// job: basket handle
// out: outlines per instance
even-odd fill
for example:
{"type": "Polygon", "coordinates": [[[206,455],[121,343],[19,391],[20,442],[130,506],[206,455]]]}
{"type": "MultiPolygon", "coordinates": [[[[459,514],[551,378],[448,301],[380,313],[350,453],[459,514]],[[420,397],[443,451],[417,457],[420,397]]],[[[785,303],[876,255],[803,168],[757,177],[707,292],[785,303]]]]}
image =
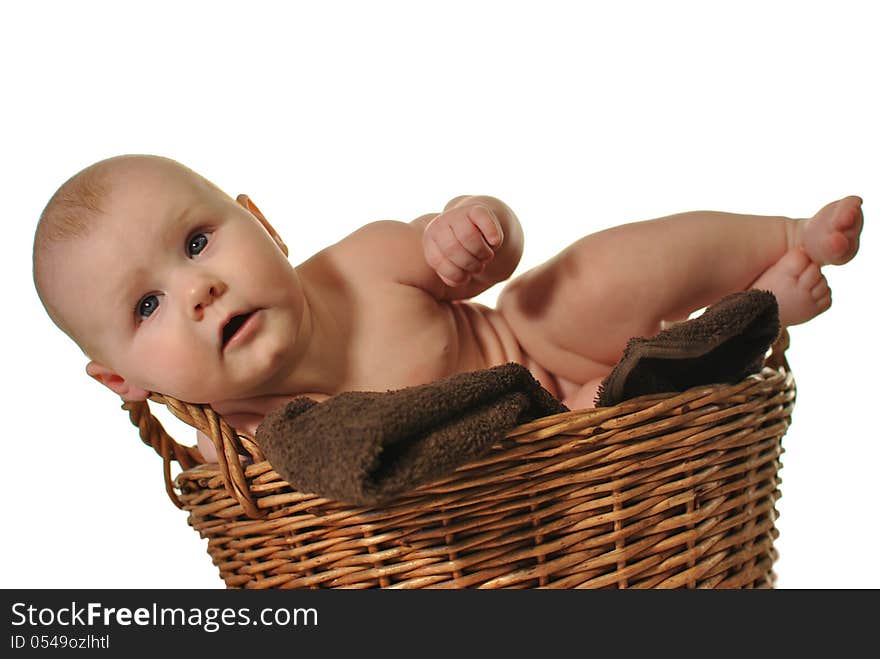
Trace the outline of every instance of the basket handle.
{"type": "Polygon", "coordinates": [[[787,329],[783,327],[777,338],[771,347],[771,352],[765,361],[765,365],[777,370],[781,368],[788,372],[791,370],[784,352],[788,349],[790,342],[790,337],[787,329]]]}
{"type": "MultiPolygon", "coordinates": [[[[246,480],[240,454],[247,454],[256,462],[265,460],[253,437],[245,433],[239,434],[216,412],[209,405],[186,403],[168,396],[151,393],[149,400],[165,405],[173,415],[185,423],[199,430],[213,440],[223,481],[227,493],[241,505],[248,517],[257,518],[265,515],[258,508],[246,480]]],[[[166,491],[169,497],[178,508],[184,507],[174,490],[171,475],[170,464],[173,459],[185,470],[206,462],[197,447],[184,446],[176,442],[167,432],[151,412],[148,402],[144,401],[126,401],[121,407],[128,412],[131,423],[138,427],[141,439],[150,446],[162,457],[166,491]]]]}

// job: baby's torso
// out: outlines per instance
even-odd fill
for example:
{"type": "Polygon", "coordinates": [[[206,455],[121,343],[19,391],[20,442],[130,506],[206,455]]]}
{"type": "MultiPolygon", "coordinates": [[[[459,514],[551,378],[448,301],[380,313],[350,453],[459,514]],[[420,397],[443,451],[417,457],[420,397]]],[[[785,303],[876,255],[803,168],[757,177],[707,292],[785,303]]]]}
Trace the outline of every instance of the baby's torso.
{"type": "Polygon", "coordinates": [[[297,396],[304,395],[320,400],[344,391],[386,391],[435,381],[457,373],[491,367],[512,361],[523,364],[549,392],[559,397],[556,379],[524,353],[508,324],[500,312],[481,304],[465,301],[438,301],[426,291],[396,282],[375,282],[346,273],[342,279],[336,278],[333,285],[322,283],[320,276],[312,276],[311,283],[339,331],[338,350],[344,356],[343,367],[334,379],[332,391],[292,391],[287,394],[238,401],[215,408],[239,429],[252,433],[265,414],[297,396]]]}
{"type": "Polygon", "coordinates": [[[498,311],[477,303],[460,301],[438,302],[420,290],[400,285],[385,296],[377,296],[362,317],[359,330],[351,336],[351,379],[344,383],[344,389],[365,389],[376,390],[393,389],[437,380],[456,373],[484,368],[512,361],[525,363],[524,354],[505,320],[498,311]]]}
{"type": "Polygon", "coordinates": [[[336,313],[349,314],[351,330],[347,337],[348,372],[339,385],[339,390],[366,390],[381,391],[431,382],[461,372],[480,369],[512,361],[527,365],[543,385],[555,393],[555,384],[550,376],[524,354],[512,331],[500,312],[485,305],[467,301],[439,301],[425,291],[411,286],[389,282],[379,286],[365,286],[364,290],[352,289],[354,300],[350,300],[336,313]]]}

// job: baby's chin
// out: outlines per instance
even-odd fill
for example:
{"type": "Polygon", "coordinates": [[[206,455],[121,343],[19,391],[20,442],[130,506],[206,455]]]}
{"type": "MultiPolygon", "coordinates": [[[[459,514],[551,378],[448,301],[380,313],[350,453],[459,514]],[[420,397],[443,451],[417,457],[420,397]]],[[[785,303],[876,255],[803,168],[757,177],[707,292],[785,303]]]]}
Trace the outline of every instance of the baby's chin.
{"type": "Polygon", "coordinates": [[[225,404],[234,401],[246,400],[254,397],[260,394],[254,394],[250,388],[237,388],[222,387],[207,389],[203,388],[193,389],[169,389],[164,395],[169,396],[178,400],[194,404],[207,405],[212,406],[225,404]]]}
{"type": "Polygon", "coordinates": [[[261,369],[251,364],[246,373],[238,373],[231,377],[227,374],[217,374],[212,377],[210,373],[201,372],[198,378],[181,378],[174,382],[156,383],[157,387],[151,390],[187,403],[212,405],[218,403],[250,399],[273,394],[276,387],[272,376],[278,372],[277,364],[273,361],[261,369]]]}
{"type": "Polygon", "coordinates": [[[153,391],[162,395],[192,404],[211,405],[213,402],[238,398],[235,391],[231,391],[225,388],[185,387],[171,385],[166,387],[157,387],[153,391]]]}

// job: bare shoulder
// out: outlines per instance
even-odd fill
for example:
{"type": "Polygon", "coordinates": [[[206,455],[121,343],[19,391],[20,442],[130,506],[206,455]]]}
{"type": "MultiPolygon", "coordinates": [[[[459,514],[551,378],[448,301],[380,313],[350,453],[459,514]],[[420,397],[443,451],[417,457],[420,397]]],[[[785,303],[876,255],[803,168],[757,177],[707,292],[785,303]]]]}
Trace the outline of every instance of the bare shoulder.
{"type": "Polygon", "coordinates": [[[372,264],[377,258],[375,254],[384,239],[388,237],[393,229],[381,225],[398,224],[393,222],[375,222],[362,226],[337,242],[332,244],[317,252],[297,266],[297,270],[311,279],[331,279],[369,276],[373,270],[372,264]]]}
{"type": "Polygon", "coordinates": [[[357,278],[361,281],[373,283],[393,283],[414,286],[436,294],[441,293],[432,289],[442,284],[425,261],[421,239],[423,228],[409,223],[391,220],[382,220],[365,224],[338,242],[326,248],[306,264],[313,273],[319,266],[337,272],[346,279],[357,278]]]}
{"type": "Polygon", "coordinates": [[[333,246],[345,257],[369,264],[380,264],[389,262],[389,257],[399,258],[417,247],[417,255],[421,257],[421,233],[411,225],[403,222],[391,220],[382,220],[369,223],[361,227],[333,246]]]}

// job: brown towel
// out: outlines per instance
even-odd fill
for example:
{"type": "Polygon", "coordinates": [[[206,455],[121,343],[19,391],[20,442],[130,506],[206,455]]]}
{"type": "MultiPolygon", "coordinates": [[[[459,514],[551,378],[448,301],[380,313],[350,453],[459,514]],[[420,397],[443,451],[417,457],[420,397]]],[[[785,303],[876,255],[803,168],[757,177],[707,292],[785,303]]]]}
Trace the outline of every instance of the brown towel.
{"type": "Polygon", "coordinates": [[[569,410],[540,385],[523,365],[511,363],[487,369],[459,374],[440,381],[388,392],[342,392],[320,403],[302,396],[268,415],[256,430],[256,438],[273,469],[296,489],[355,504],[375,504],[438,477],[487,451],[491,445],[520,423],[539,417],[569,410]]]}
{"type": "Polygon", "coordinates": [[[610,406],[636,396],[653,393],[682,391],[701,384],[736,382],[761,369],[766,352],[776,339],[780,330],[777,300],[770,291],[748,290],[727,296],[705,310],[702,315],[667,328],[651,338],[635,337],[629,340],[622,358],[600,386],[596,399],[596,406],[610,406]]]}

